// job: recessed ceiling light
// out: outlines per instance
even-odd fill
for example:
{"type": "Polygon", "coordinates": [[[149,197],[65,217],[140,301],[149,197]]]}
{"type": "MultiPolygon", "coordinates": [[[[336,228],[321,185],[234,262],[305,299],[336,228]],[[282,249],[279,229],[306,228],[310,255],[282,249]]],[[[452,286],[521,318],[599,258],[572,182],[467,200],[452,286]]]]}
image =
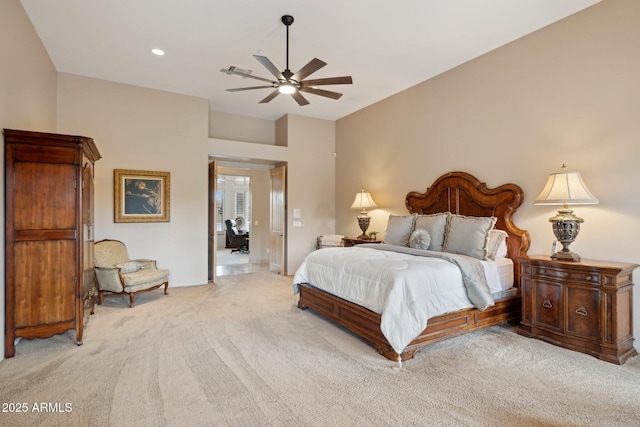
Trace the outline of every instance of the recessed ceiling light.
{"type": "Polygon", "coordinates": [[[153,48],[155,49],[152,49],[152,53],[158,56],[162,56],[166,54],[165,53],[162,49],[157,48],[153,48]]]}

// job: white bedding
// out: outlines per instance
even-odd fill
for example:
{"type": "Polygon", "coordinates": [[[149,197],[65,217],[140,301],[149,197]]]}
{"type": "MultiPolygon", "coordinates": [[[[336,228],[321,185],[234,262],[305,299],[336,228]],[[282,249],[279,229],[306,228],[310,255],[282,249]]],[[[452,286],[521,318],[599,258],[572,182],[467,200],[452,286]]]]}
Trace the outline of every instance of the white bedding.
{"type": "MultiPolygon", "coordinates": [[[[294,275],[294,293],[298,293],[298,283],[307,283],[339,297],[364,307],[381,315],[381,331],[395,351],[400,354],[408,344],[425,329],[429,318],[460,309],[474,307],[467,294],[460,269],[454,264],[443,259],[418,256],[403,253],[356,246],[347,248],[327,248],[312,252],[303,262],[294,275]]],[[[494,263],[483,262],[483,266],[494,283],[489,285],[496,290],[502,290],[497,270],[493,269],[494,263]]]]}
{"type": "Polygon", "coordinates": [[[493,293],[510,289],[514,283],[514,268],[513,261],[509,258],[499,258],[494,261],[480,261],[482,263],[490,290],[493,293]]]}

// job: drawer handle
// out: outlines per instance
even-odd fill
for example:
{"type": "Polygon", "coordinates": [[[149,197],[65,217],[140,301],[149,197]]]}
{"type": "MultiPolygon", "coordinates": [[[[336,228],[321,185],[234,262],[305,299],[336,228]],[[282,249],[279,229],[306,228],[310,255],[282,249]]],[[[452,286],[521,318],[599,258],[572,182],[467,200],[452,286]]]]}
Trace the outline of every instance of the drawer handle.
{"type": "Polygon", "coordinates": [[[541,305],[546,308],[551,308],[553,307],[552,303],[548,300],[544,300],[543,304],[541,305]]]}
{"type": "Polygon", "coordinates": [[[589,314],[584,306],[581,306],[576,309],[576,313],[583,316],[587,316],[589,314]]]}

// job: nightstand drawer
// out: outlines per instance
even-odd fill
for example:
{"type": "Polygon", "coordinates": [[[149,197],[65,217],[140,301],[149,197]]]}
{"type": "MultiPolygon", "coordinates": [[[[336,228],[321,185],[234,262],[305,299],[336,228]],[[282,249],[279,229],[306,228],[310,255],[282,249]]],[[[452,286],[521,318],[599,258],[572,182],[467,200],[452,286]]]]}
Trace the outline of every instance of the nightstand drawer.
{"type": "Polygon", "coordinates": [[[533,266],[531,274],[535,275],[533,276],[561,279],[567,279],[569,276],[569,271],[552,268],[540,266],[533,266]]]}
{"type": "Polygon", "coordinates": [[[600,283],[601,275],[598,273],[571,272],[570,272],[569,279],[573,281],[583,282],[587,282],[590,284],[598,286],[600,283]]]}
{"type": "Polygon", "coordinates": [[[594,273],[579,271],[575,271],[564,269],[559,269],[542,266],[533,266],[531,270],[533,275],[540,277],[545,277],[553,279],[559,279],[567,281],[588,282],[589,284],[598,285],[600,284],[601,275],[598,273],[594,273]]]}

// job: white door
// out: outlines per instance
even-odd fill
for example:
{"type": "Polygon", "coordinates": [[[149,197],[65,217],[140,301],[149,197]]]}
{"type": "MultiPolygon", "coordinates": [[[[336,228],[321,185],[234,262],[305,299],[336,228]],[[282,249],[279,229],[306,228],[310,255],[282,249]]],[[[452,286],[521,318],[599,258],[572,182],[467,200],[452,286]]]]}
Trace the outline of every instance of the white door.
{"type": "Polygon", "coordinates": [[[286,180],[286,166],[281,166],[271,170],[271,187],[270,196],[271,200],[270,225],[271,234],[270,239],[270,271],[279,273],[284,276],[286,273],[286,180]]]}
{"type": "Polygon", "coordinates": [[[209,165],[209,183],[208,187],[209,195],[208,224],[208,281],[215,283],[216,279],[216,268],[217,246],[217,202],[216,198],[217,192],[217,161],[213,160],[209,165]]]}

